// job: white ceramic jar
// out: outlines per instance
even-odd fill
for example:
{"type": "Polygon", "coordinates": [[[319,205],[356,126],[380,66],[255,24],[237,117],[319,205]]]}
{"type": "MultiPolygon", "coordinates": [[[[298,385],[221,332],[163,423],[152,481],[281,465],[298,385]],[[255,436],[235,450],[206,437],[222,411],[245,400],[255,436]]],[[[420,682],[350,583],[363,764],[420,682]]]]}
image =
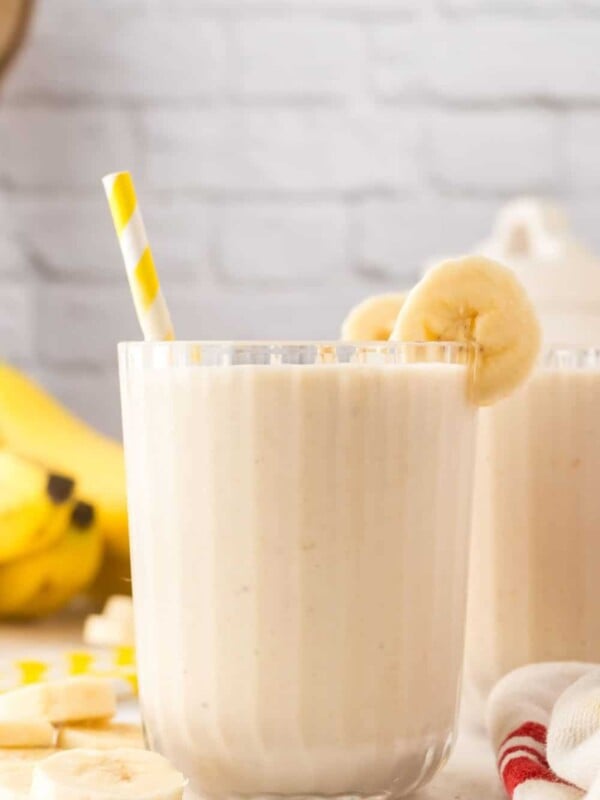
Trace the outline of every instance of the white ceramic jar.
{"type": "Polygon", "coordinates": [[[545,343],[550,344],[564,343],[582,346],[600,346],[600,261],[575,239],[563,209],[543,200],[521,198],[510,202],[499,211],[490,237],[474,249],[512,267],[527,290],[536,306],[543,326],[545,343]]]}

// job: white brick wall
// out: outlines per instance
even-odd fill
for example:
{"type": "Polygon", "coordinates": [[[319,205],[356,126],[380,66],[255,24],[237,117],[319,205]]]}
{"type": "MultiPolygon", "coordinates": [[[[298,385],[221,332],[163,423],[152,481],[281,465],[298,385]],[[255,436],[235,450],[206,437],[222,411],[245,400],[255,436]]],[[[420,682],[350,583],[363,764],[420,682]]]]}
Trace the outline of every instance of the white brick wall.
{"type": "Polygon", "coordinates": [[[314,203],[304,205],[273,203],[234,204],[221,209],[218,235],[219,251],[217,257],[218,268],[223,277],[233,284],[261,284],[266,287],[293,284],[319,287],[325,285],[336,286],[344,280],[348,257],[348,215],[339,203],[314,203]]]}
{"type": "Polygon", "coordinates": [[[356,222],[359,237],[356,250],[358,258],[357,267],[360,273],[374,282],[378,280],[385,285],[397,285],[401,288],[410,286],[415,274],[415,265],[422,265],[434,260],[464,253],[488,234],[490,223],[497,206],[497,200],[480,198],[474,200],[452,197],[442,199],[429,197],[400,199],[378,198],[369,199],[360,204],[356,222]]]}
{"type": "Polygon", "coordinates": [[[356,106],[327,107],[313,106],[293,108],[239,106],[231,108],[192,110],[170,108],[145,111],[142,116],[142,138],[145,160],[142,170],[153,189],[191,190],[235,194],[262,194],[343,193],[383,189],[393,191],[414,185],[417,177],[416,158],[419,126],[414,114],[394,108],[363,103],[356,106]]]}
{"type": "MultiPolygon", "coordinates": [[[[559,12],[574,13],[586,5],[586,0],[440,0],[441,8],[450,12],[465,13],[471,12],[498,15],[514,16],[518,18],[520,14],[526,14],[538,16],[551,16],[559,12]]],[[[598,0],[590,0],[587,7],[592,7],[598,0]]]]}
{"type": "Polygon", "coordinates": [[[36,330],[34,307],[33,289],[31,285],[16,281],[12,283],[0,283],[0,339],[3,357],[18,364],[31,365],[34,355],[34,338],[36,330]]]}
{"type": "Polygon", "coordinates": [[[600,82],[600,20],[581,19],[574,21],[529,19],[517,25],[510,19],[486,18],[472,21],[464,19],[438,26],[429,64],[431,84],[436,93],[446,98],[482,101],[507,100],[545,100],[555,102],[597,99],[600,82]]]}
{"type": "Polygon", "coordinates": [[[583,111],[568,116],[565,123],[566,131],[566,155],[568,170],[568,179],[572,188],[579,192],[587,192],[600,189],[600,160],[597,156],[600,131],[600,114],[593,111],[583,111]]]}
{"type": "Polygon", "coordinates": [[[427,53],[420,47],[424,31],[418,22],[400,22],[388,21],[367,26],[366,31],[368,59],[368,88],[376,97],[389,100],[416,99],[424,87],[424,68],[427,61],[427,53]]]}
{"type": "Polygon", "coordinates": [[[238,63],[234,93],[243,98],[280,98],[288,101],[296,99],[330,99],[350,97],[357,92],[365,78],[364,57],[364,38],[358,22],[307,17],[297,19],[275,18],[262,16],[256,19],[244,19],[234,24],[234,39],[236,46],[238,63]]]}
{"type": "Polygon", "coordinates": [[[180,336],[192,337],[334,337],[345,308],[369,291],[410,285],[424,260],[465,250],[485,235],[498,204],[511,194],[534,191],[552,193],[568,205],[581,234],[600,250],[600,0],[101,0],[40,0],[28,44],[0,91],[0,354],[28,367],[75,410],[114,434],[119,428],[114,346],[119,339],[139,336],[99,180],[103,173],[127,167],[135,174],[155,254],[180,336]]]}
{"type": "Polygon", "coordinates": [[[557,158],[555,115],[545,110],[524,110],[486,109],[474,111],[447,111],[434,113],[432,118],[430,155],[433,178],[445,189],[458,192],[505,193],[524,191],[551,191],[556,188],[558,163],[557,158]]]}
{"type": "Polygon", "coordinates": [[[139,158],[135,138],[134,118],[124,109],[91,108],[11,106],[6,100],[0,108],[0,185],[17,190],[84,190],[90,191],[97,181],[97,176],[111,170],[111,165],[127,163],[137,166],[139,158]]]}
{"type": "Polygon", "coordinates": [[[67,97],[80,99],[133,100],[218,98],[226,89],[227,59],[224,25],[195,11],[192,7],[186,11],[164,13],[159,4],[103,0],[99,2],[79,2],[75,0],[46,0],[41,4],[28,49],[8,88],[8,97],[15,98],[67,97]]]}

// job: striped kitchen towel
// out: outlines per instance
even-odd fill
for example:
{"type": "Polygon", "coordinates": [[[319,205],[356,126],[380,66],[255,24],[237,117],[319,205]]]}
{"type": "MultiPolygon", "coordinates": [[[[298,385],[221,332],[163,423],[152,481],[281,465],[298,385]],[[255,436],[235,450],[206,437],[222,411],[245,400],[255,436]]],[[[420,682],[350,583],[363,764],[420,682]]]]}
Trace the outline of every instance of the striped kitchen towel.
{"type": "Polygon", "coordinates": [[[516,670],[502,679],[494,689],[488,701],[487,718],[488,728],[497,758],[499,773],[508,796],[514,800],[600,800],[600,666],[570,662],[534,664],[516,670]]]}

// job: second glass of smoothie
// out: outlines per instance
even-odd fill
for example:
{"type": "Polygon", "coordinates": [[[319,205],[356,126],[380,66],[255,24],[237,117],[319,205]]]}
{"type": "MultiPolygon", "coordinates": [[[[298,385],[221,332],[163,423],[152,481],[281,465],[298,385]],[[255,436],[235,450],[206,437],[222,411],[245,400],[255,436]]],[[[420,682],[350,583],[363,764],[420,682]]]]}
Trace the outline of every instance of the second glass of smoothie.
{"type": "Polygon", "coordinates": [[[477,409],[467,400],[468,346],[442,343],[270,344],[165,342],[121,344],[120,361],[132,546],[134,593],[141,701],[148,742],[187,775],[195,797],[396,797],[411,791],[431,777],[448,756],[453,738],[462,660],[472,485],[477,409]]]}
{"type": "Polygon", "coordinates": [[[536,661],[600,661],[600,486],[600,349],[556,347],[548,350],[541,364],[526,385],[509,398],[481,412],[478,447],[469,605],[467,660],[469,676],[483,692],[489,691],[497,680],[512,669],[536,661]]]}

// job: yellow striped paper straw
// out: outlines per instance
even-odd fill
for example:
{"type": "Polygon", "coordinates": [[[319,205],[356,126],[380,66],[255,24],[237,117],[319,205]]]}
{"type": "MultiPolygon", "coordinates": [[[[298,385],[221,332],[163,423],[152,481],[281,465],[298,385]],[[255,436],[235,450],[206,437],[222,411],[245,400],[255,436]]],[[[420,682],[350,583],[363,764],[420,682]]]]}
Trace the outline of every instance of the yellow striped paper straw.
{"type": "Polygon", "coordinates": [[[174,340],[174,332],[169,312],[162,292],[130,172],[118,172],[104,177],[103,182],[125,265],[128,278],[139,322],[146,340],[157,341],[174,340]]]}

